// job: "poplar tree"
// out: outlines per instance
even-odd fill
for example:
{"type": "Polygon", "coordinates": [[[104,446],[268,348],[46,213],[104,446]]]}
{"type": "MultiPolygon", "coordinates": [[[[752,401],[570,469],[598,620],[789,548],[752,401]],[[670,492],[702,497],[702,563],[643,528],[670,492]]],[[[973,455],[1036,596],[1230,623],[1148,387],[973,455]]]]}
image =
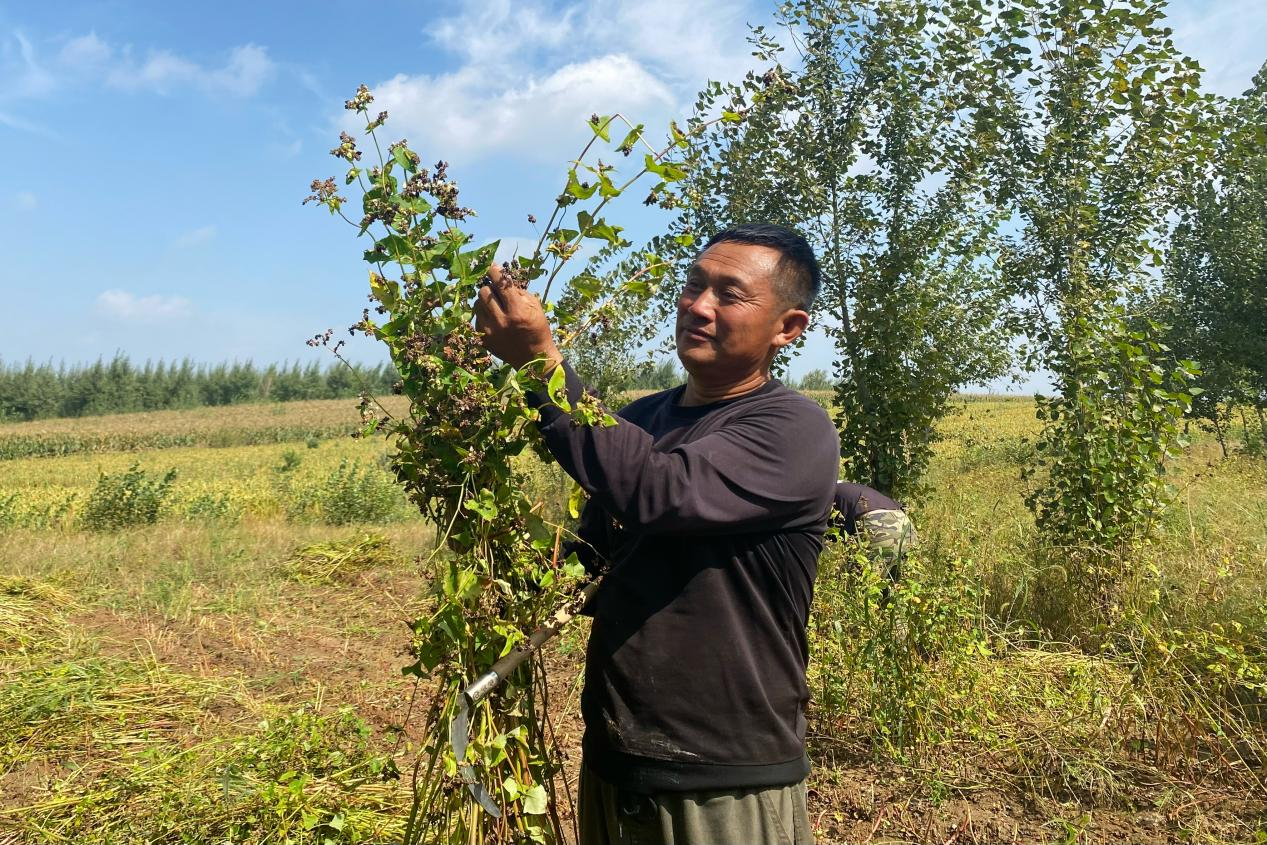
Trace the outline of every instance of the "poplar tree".
{"type": "Polygon", "coordinates": [[[1127,308],[1148,285],[1150,266],[1160,262],[1159,232],[1188,178],[1200,170],[1206,155],[1208,99],[1199,93],[1200,66],[1179,53],[1163,23],[1163,4],[1147,0],[1002,0],[992,33],[991,76],[1009,79],[992,101],[1002,154],[994,198],[1018,224],[1001,259],[1011,290],[1023,305],[1020,327],[1028,338],[1026,360],[1051,372],[1055,395],[1038,399],[1043,424],[1028,502],[1035,514],[1042,546],[1065,568],[1084,620],[1111,619],[1122,611],[1122,591],[1138,567],[1137,549],[1150,533],[1167,501],[1166,466],[1179,444],[1179,422],[1192,397],[1186,387],[1195,367],[1188,361],[1169,363],[1160,345],[1161,328],[1127,308]]]}
{"type": "Polygon", "coordinates": [[[792,44],[790,53],[760,27],[753,34],[758,56],[775,65],[763,78],[754,74],[737,86],[710,85],[698,98],[696,122],[720,108],[724,116],[752,104],[744,122],[723,122],[695,142],[693,177],[685,195],[693,202],[679,222],[680,231],[706,236],[736,222],[780,222],[803,232],[821,258],[824,285],[816,311],[837,349],[835,396],[845,476],[901,497],[919,496],[939,420],[948,412],[955,388],[996,377],[1006,366],[1005,343],[999,319],[1005,305],[997,273],[987,257],[1000,218],[985,200],[983,161],[991,154],[978,127],[980,103],[988,98],[989,80],[980,70],[979,40],[987,20],[984,6],[963,0],[915,0],[900,6],[884,2],[808,0],[783,6],[778,20],[792,44]]]}

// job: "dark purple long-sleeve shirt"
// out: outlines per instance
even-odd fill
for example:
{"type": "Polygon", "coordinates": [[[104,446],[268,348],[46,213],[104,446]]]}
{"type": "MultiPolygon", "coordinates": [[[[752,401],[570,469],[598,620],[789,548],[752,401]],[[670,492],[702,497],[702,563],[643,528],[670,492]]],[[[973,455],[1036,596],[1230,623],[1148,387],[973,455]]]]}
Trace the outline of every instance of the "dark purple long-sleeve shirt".
{"type": "MultiPolygon", "coordinates": [[[[542,409],[541,431],[552,454],[590,496],[578,534],[593,548],[581,556],[592,566],[595,553],[608,563],[608,574],[589,608],[594,618],[587,655],[582,707],[586,764],[618,787],[644,793],[774,786],[798,782],[809,772],[804,746],[808,648],[806,630],[818,558],[832,505],[839,453],[836,429],[820,407],[774,380],[746,395],[706,406],[682,407],[680,387],[640,399],[620,411],[620,424],[607,428],[578,426],[537,393],[528,398],[542,409]]],[[[568,393],[574,401],[585,387],[567,368],[568,393]]]]}

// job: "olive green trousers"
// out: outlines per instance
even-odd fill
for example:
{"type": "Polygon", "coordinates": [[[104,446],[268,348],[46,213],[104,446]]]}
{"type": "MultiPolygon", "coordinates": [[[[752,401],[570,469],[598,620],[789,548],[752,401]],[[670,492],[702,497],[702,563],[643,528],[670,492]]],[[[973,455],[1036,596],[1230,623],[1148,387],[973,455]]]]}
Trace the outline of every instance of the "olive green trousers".
{"type": "Polygon", "coordinates": [[[623,791],[602,780],[587,767],[582,768],[579,789],[579,817],[580,845],[814,845],[807,807],[807,787],[805,782],[788,786],[758,789],[640,795],[623,791]]]}

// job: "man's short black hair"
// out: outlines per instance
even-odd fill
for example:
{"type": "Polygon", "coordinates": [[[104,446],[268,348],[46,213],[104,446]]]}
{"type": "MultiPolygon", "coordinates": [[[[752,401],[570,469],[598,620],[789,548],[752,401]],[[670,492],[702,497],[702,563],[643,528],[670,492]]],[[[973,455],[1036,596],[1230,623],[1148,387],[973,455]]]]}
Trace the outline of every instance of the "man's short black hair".
{"type": "Polygon", "coordinates": [[[746,223],[729,228],[714,235],[708,242],[701,254],[715,244],[729,242],[769,247],[778,250],[782,256],[778,266],[780,278],[776,282],[776,291],[788,306],[808,311],[812,306],[821,286],[821,270],[813,249],[802,235],[793,229],[779,225],[763,223],[746,223]]]}

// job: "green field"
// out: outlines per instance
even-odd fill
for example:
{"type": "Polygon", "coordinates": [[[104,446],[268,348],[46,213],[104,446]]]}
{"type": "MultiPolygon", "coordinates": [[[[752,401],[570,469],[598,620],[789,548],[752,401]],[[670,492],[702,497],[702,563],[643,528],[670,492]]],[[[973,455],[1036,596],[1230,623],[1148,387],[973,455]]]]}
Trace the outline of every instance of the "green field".
{"type": "MultiPolygon", "coordinates": [[[[413,514],[385,470],[385,443],[346,436],[358,423],[352,402],[330,401],[27,423],[0,428],[0,843],[381,842],[401,832],[429,689],[402,676],[411,618],[427,601],[431,527],[413,514]],[[116,481],[135,464],[155,481],[175,469],[150,524],[92,531],[91,523],[132,507],[116,481]]],[[[1037,428],[1029,400],[971,398],[946,422],[931,473],[932,495],[916,512],[922,550],[894,598],[877,603],[867,574],[845,564],[853,549],[839,545],[823,561],[814,621],[811,812],[820,842],[1262,842],[1267,835],[1264,669],[1267,661],[1267,470],[1262,458],[1221,458],[1217,446],[1199,437],[1174,470],[1175,502],[1156,544],[1145,550],[1153,599],[1135,628],[1139,642],[1113,642],[1097,653],[1049,635],[1078,611],[1061,603],[1059,567],[1036,565],[1019,468],[1037,428]]],[[[576,680],[585,630],[577,626],[548,656],[555,724],[573,765],[580,754],[576,680]]],[[[525,463],[529,481],[551,502],[564,490],[556,470],[525,463]]]]}

